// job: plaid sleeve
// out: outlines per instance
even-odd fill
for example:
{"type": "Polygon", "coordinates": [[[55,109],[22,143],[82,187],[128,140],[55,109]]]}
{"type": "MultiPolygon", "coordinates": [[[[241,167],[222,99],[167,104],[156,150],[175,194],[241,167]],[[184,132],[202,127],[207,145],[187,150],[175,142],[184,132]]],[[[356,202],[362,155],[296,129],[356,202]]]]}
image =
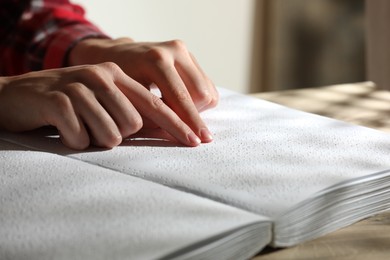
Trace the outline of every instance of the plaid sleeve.
{"type": "MultiPolygon", "coordinates": [[[[72,47],[79,41],[86,38],[96,37],[109,38],[101,30],[87,20],[83,8],[78,5],[72,4],[67,0],[1,0],[0,8],[4,11],[14,10],[16,11],[8,15],[8,23],[5,22],[9,28],[0,31],[0,53],[1,57],[0,72],[3,75],[14,75],[36,70],[63,67],[67,65],[67,56],[72,47]]],[[[2,16],[1,20],[7,19],[2,16]]]]}
{"type": "MultiPolygon", "coordinates": [[[[81,40],[87,38],[107,38],[107,36],[102,33],[94,25],[83,23],[76,23],[71,25],[57,28],[54,33],[46,35],[45,39],[36,42],[34,48],[35,52],[31,52],[32,58],[30,61],[30,67],[33,71],[41,68],[46,69],[62,67],[67,66],[67,57],[69,52],[74,45],[81,40]]],[[[57,26],[53,25],[51,26],[55,27],[57,26]]]]}

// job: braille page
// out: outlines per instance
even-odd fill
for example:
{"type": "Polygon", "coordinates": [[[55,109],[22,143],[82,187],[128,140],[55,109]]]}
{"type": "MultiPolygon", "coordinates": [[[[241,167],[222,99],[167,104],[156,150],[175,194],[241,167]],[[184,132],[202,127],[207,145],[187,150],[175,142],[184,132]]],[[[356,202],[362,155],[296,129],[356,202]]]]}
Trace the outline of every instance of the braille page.
{"type": "Polygon", "coordinates": [[[278,216],[294,205],[313,196],[317,192],[340,182],[390,169],[390,136],[378,131],[291,109],[265,101],[234,93],[220,88],[221,99],[217,108],[202,113],[203,118],[214,135],[214,142],[193,148],[185,147],[169,142],[149,140],[127,140],[120,146],[111,150],[101,150],[97,149],[84,152],[71,151],[64,148],[53,135],[50,142],[44,141],[38,136],[19,136],[1,135],[5,138],[41,149],[61,153],[77,159],[156,182],[181,190],[187,191],[247,210],[274,218],[278,216]]]}
{"type": "Polygon", "coordinates": [[[0,142],[0,259],[156,259],[173,253],[184,248],[197,249],[201,243],[207,243],[207,251],[217,247],[223,253],[226,249],[238,258],[248,258],[262,248],[270,239],[271,225],[262,218],[244,211],[143,180],[69,158],[49,153],[19,150],[14,147],[0,142]]]}

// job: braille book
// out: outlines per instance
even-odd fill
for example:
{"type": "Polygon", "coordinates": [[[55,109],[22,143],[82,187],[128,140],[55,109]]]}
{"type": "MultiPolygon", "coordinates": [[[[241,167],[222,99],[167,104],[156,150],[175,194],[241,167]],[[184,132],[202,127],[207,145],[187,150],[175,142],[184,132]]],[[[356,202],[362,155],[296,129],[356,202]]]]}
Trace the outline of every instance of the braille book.
{"type": "Polygon", "coordinates": [[[62,145],[56,132],[50,128],[19,134],[0,132],[0,157],[0,259],[248,259],[267,246],[288,247],[318,237],[367,217],[390,209],[390,135],[375,130],[296,110],[219,88],[221,99],[217,108],[201,113],[214,136],[214,142],[190,148],[171,141],[148,138],[127,139],[118,147],[108,150],[93,147],[85,151],[73,151],[62,145]]]}

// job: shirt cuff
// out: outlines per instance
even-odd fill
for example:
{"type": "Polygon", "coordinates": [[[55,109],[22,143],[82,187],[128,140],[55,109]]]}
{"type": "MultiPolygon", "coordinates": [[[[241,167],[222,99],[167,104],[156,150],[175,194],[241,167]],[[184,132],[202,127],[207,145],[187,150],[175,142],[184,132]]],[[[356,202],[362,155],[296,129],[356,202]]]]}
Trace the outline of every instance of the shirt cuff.
{"type": "Polygon", "coordinates": [[[62,67],[67,66],[67,57],[71,49],[80,41],[87,38],[110,38],[99,30],[98,28],[91,24],[76,24],[74,25],[70,25],[62,28],[57,32],[55,34],[50,43],[45,55],[43,65],[43,69],[47,69],[58,68],[62,67]]]}

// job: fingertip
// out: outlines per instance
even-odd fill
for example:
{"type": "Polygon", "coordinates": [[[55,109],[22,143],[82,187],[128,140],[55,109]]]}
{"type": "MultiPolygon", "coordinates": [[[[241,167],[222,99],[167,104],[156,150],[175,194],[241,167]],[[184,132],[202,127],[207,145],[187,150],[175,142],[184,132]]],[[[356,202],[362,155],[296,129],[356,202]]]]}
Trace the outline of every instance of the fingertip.
{"type": "Polygon", "coordinates": [[[122,135],[118,133],[119,134],[113,134],[98,138],[98,137],[91,136],[92,141],[91,141],[93,145],[104,148],[109,149],[111,149],[121,144],[123,140],[123,139],[122,135]]]}
{"type": "Polygon", "coordinates": [[[188,141],[190,143],[187,143],[191,146],[195,147],[201,144],[201,139],[196,135],[192,132],[191,132],[187,135],[188,141]]]}
{"type": "Polygon", "coordinates": [[[69,148],[76,150],[84,150],[89,147],[90,143],[90,141],[88,137],[80,138],[77,141],[76,138],[72,138],[64,136],[60,131],[60,139],[63,144],[69,148]]]}
{"type": "Polygon", "coordinates": [[[107,148],[111,148],[110,149],[115,147],[119,145],[123,142],[123,138],[121,134],[114,136],[113,137],[111,141],[108,145],[107,148]]]}
{"type": "Polygon", "coordinates": [[[206,128],[202,128],[200,131],[200,138],[203,144],[204,143],[209,143],[213,141],[213,137],[210,131],[206,128]]]}

